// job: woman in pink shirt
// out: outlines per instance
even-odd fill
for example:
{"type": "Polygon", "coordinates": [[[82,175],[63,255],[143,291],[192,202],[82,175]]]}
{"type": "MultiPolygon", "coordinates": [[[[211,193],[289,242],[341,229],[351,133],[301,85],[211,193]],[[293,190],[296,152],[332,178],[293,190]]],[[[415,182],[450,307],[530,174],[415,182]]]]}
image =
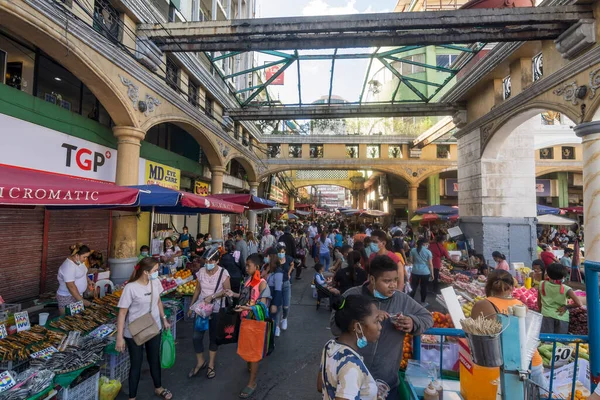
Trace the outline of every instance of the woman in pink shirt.
{"type": "Polygon", "coordinates": [[[493,259],[497,262],[495,269],[509,271],[510,269],[509,265],[506,260],[506,256],[500,252],[495,250],[492,254],[493,259]]]}

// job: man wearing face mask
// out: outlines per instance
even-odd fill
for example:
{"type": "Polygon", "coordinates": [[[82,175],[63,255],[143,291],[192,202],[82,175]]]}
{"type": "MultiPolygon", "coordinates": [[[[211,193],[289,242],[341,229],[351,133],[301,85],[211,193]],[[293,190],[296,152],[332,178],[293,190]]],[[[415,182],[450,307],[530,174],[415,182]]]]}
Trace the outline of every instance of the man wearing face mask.
{"type": "Polygon", "coordinates": [[[369,258],[369,263],[377,256],[386,255],[390,258],[396,263],[398,271],[398,290],[403,291],[404,287],[404,264],[400,258],[393,252],[388,249],[388,238],[386,233],[382,230],[374,230],[371,234],[371,241],[370,246],[371,250],[371,254],[369,258]]]}
{"type": "MultiPolygon", "coordinates": [[[[406,294],[397,290],[398,284],[398,271],[397,264],[388,255],[378,255],[373,258],[370,264],[370,273],[369,280],[362,286],[350,288],[342,296],[357,295],[361,294],[372,299],[375,303],[383,320],[381,335],[377,341],[358,349],[358,353],[364,358],[365,364],[375,379],[382,379],[392,388],[386,400],[399,400],[398,385],[398,367],[402,359],[404,337],[406,333],[418,335],[433,326],[433,318],[429,312],[406,294]]],[[[333,312],[330,321],[330,327],[333,335],[338,338],[342,333],[341,329],[335,324],[335,312],[333,312]]]]}
{"type": "Polygon", "coordinates": [[[277,247],[277,253],[278,259],[281,264],[283,271],[283,284],[282,288],[283,304],[283,309],[282,318],[280,326],[281,330],[287,330],[287,318],[289,313],[289,309],[291,301],[291,282],[290,278],[295,267],[293,258],[287,254],[287,246],[282,242],[280,242],[277,247]]]}

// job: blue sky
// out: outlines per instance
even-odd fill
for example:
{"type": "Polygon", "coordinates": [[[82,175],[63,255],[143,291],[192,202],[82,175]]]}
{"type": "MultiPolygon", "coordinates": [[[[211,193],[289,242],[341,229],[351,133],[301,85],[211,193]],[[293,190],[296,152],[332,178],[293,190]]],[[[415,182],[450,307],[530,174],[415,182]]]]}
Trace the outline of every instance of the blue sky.
{"type": "MultiPolygon", "coordinates": [[[[392,12],[398,0],[257,0],[257,17],[265,18],[270,17],[355,14],[360,13],[392,12]]],[[[357,101],[369,60],[364,60],[351,60],[337,61],[335,67],[333,93],[349,101],[357,101]]],[[[331,65],[330,61],[302,61],[300,69],[302,88],[302,102],[306,103],[314,101],[328,94],[331,65]]],[[[294,64],[285,71],[285,84],[281,86],[272,86],[271,92],[284,103],[298,103],[297,74],[297,66],[294,64]]],[[[260,55],[259,64],[278,59],[270,56],[260,55]]]]}

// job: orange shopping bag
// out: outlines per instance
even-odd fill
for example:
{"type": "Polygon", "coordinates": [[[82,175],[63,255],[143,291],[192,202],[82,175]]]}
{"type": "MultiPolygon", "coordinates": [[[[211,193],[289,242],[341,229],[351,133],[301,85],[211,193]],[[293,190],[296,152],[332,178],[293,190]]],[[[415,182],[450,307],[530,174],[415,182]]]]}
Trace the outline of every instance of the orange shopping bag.
{"type": "Polygon", "coordinates": [[[267,322],[250,319],[242,319],[239,333],[237,354],[244,360],[248,362],[257,362],[262,360],[267,327],[267,322]]]}

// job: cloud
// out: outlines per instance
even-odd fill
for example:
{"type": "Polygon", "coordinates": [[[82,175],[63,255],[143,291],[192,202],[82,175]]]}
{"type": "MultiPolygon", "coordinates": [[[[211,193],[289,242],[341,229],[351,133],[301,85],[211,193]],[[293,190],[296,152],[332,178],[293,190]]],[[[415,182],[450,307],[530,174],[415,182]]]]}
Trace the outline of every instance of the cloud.
{"type": "Polygon", "coordinates": [[[334,15],[355,14],[361,12],[355,8],[356,0],[348,0],[347,4],[343,6],[337,7],[329,5],[326,1],[322,0],[310,0],[310,2],[304,7],[303,11],[303,15],[307,16],[328,15],[334,15]]]}

